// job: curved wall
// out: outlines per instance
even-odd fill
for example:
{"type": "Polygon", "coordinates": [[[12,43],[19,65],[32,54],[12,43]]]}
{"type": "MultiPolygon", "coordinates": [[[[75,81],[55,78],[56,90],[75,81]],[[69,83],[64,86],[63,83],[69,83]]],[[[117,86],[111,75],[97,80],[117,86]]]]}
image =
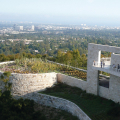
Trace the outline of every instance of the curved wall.
{"type": "Polygon", "coordinates": [[[29,93],[37,91],[41,91],[45,89],[47,87],[49,87],[53,86],[56,82],[57,84],[57,74],[55,73],[50,73],[34,74],[22,74],[12,73],[12,76],[10,77],[10,81],[8,81],[12,83],[12,88],[11,90],[12,94],[16,94],[23,95],[27,93],[29,93]]]}
{"type": "MultiPolygon", "coordinates": [[[[25,94],[34,92],[39,91],[45,90],[45,88],[49,87],[54,86],[55,83],[57,83],[57,74],[53,72],[54,73],[49,73],[33,74],[22,74],[12,73],[9,79],[9,82],[13,84],[12,85],[11,91],[12,95],[15,94],[19,95],[23,95],[25,94]]],[[[1,80],[0,82],[0,88],[3,92],[4,90],[4,84],[1,80]]],[[[0,77],[2,73],[3,74],[1,71],[0,73],[0,77]]]]}
{"type": "Polygon", "coordinates": [[[76,116],[81,120],[91,120],[77,105],[72,102],[68,101],[68,100],[57,97],[55,97],[48,95],[37,93],[34,92],[34,93],[24,95],[24,96],[21,97],[25,98],[30,99],[35,101],[36,103],[44,105],[49,106],[63,110],[64,110],[70,113],[75,116],[76,116]]]}

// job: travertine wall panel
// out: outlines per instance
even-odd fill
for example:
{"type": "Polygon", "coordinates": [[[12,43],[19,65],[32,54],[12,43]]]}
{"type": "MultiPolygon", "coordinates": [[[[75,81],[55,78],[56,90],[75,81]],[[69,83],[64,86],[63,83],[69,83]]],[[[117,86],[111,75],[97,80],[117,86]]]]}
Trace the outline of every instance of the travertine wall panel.
{"type": "Polygon", "coordinates": [[[120,102],[120,77],[119,77],[112,75],[110,77],[109,89],[110,91],[109,90],[110,94],[110,99],[116,102],[120,102]]]}
{"type": "Polygon", "coordinates": [[[88,93],[91,93],[97,95],[98,93],[98,71],[97,71],[92,68],[93,62],[94,61],[98,61],[99,57],[99,51],[97,46],[93,44],[89,44],[88,47],[88,54],[87,69],[87,89],[86,89],[88,93]]]}
{"type": "Polygon", "coordinates": [[[90,43],[89,42],[88,47],[90,44],[90,48],[94,48],[92,51],[92,52],[96,50],[106,51],[109,52],[116,53],[120,53],[120,47],[111,46],[98,44],[90,43]]]}
{"type": "Polygon", "coordinates": [[[12,82],[12,93],[15,94],[24,94],[33,92],[43,90],[47,87],[50,87],[54,85],[57,81],[57,74],[55,73],[44,73],[42,74],[12,74],[12,76],[10,78],[10,82],[12,82]]]}
{"type": "Polygon", "coordinates": [[[110,92],[109,88],[104,88],[106,87],[99,86],[99,96],[104,97],[102,98],[110,99],[110,93],[108,92],[110,92]]]}
{"type": "MultiPolygon", "coordinates": [[[[34,74],[22,74],[12,73],[12,77],[11,75],[10,78],[9,82],[12,83],[12,88],[11,90],[12,94],[17,94],[24,95],[24,94],[33,92],[38,91],[44,90],[46,87],[50,87],[54,85],[56,82],[57,84],[57,74],[55,73],[50,73],[34,74]]],[[[4,88],[3,84],[4,85],[2,81],[0,83],[0,88],[2,89],[4,88]]]]}
{"type": "Polygon", "coordinates": [[[58,72],[57,77],[58,82],[61,82],[71,86],[73,86],[83,89],[81,90],[86,90],[87,84],[87,82],[80,79],[79,79],[69,76],[59,73],[58,72]]]}

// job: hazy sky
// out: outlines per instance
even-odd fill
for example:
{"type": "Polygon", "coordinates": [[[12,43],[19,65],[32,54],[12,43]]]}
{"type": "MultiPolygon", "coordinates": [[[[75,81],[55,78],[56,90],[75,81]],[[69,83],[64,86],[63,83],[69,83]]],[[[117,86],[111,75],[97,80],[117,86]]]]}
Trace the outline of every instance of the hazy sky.
{"type": "Polygon", "coordinates": [[[80,24],[84,23],[91,24],[98,24],[105,25],[109,24],[114,25],[120,25],[119,20],[120,22],[120,0],[1,0],[0,3],[0,21],[4,20],[9,21],[9,20],[14,21],[29,21],[45,23],[49,23],[74,24],[80,24]]]}

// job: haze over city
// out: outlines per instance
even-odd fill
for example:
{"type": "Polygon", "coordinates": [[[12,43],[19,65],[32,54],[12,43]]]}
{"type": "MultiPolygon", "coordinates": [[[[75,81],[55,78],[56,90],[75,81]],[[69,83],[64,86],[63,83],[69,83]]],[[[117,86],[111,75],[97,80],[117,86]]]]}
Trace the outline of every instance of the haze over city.
{"type": "Polygon", "coordinates": [[[55,0],[43,0],[45,1],[39,0],[27,0],[23,1],[17,0],[19,1],[13,0],[9,1],[7,0],[3,0],[5,1],[1,1],[0,14],[0,21],[15,22],[34,22],[44,24],[74,24],[78,25],[83,24],[92,25],[118,26],[120,26],[120,22],[119,24],[120,19],[120,15],[119,13],[120,9],[119,4],[120,6],[120,1],[118,0],[73,0],[59,0],[61,1],[55,0]]]}

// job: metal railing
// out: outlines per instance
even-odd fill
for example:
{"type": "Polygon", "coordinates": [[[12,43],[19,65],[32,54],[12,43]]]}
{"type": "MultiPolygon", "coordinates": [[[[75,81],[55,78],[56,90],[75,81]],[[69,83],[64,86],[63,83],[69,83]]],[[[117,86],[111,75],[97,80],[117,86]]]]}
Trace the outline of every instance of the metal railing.
{"type": "Polygon", "coordinates": [[[101,62],[94,61],[93,64],[94,67],[98,67],[111,70],[113,71],[120,72],[120,67],[118,70],[118,66],[114,64],[112,65],[105,65],[107,64],[103,65],[103,62],[101,67],[101,62]]]}

